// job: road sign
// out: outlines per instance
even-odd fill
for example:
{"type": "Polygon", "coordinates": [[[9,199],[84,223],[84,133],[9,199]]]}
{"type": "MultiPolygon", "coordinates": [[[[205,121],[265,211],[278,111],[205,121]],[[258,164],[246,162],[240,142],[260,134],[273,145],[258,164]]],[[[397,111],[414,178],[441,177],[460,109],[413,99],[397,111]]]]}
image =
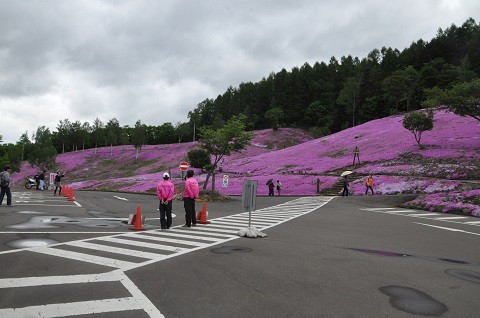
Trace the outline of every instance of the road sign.
{"type": "Polygon", "coordinates": [[[186,171],[189,167],[188,163],[184,161],[180,163],[179,167],[182,171],[186,171]]]}
{"type": "Polygon", "coordinates": [[[222,187],[226,188],[227,186],[228,188],[229,179],[228,175],[223,175],[222,187]]]}
{"type": "Polygon", "coordinates": [[[256,209],[256,196],[257,192],[258,182],[257,180],[245,180],[243,181],[242,190],[242,205],[244,209],[244,211],[248,211],[249,213],[249,221],[248,225],[250,228],[251,222],[251,210],[255,211],[256,209]]]}

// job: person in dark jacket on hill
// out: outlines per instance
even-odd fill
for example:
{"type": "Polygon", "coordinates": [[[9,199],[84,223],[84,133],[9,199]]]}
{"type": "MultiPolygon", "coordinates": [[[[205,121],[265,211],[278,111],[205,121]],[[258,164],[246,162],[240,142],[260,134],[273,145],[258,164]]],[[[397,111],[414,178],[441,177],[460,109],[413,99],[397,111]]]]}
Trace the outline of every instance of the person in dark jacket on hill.
{"type": "Polygon", "coordinates": [[[343,181],[343,186],[342,197],[346,195],[347,196],[349,195],[349,191],[348,188],[349,184],[348,182],[348,178],[345,174],[343,181]]]}

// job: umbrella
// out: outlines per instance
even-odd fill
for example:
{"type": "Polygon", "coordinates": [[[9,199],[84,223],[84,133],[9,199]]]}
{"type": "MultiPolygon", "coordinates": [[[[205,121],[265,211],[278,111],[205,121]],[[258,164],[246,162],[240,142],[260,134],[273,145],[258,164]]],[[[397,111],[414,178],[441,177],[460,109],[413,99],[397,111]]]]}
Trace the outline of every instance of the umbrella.
{"type": "Polygon", "coordinates": [[[341,177],[343,177],[347,175],[349,175],[353,173],[353,171],[344,171],[341,175],[341,177]]]}
{"type": "Polygon", "coordinates": [[[272,183],[273,183],[273,179],[269,179],[266,183],[267,186],[272,183]]]}

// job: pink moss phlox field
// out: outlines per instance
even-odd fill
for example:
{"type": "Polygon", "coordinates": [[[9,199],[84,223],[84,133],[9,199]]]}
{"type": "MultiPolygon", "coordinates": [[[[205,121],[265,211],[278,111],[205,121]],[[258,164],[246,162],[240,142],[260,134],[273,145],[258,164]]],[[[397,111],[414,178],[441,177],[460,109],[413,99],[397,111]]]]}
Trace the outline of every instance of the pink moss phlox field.
{"type": "MultiPolygon", "coordinates": [[[[374,183],[373,190],[378,195],[403,194],[432,193],[442,191],[451,191],[457,189],[462,183],[455,181],[438,179],[424,178],[421,179],[409,177],[404,177],[380,175],[373,176],[374,183]]],[[[367,178],[361,178],[349,184],[350,186],[350,190],[355,195],[364,195],[366,188],[365,182],[367,178]]]]}
{"type": "MultiPolygon", "coordinates": [[[[258,195],[268,195],[268,189],[264,183],[269,179],[279,180],[283,183],[282,195],[316,195],[316,179],[320,178],[320,190],[331,188],[339,179],[340,173],[345,170],[354,170],[361,178],[350,183],[353,193],[360,195],[365,193],[365,175],[374,174],[374,189],[377,194],[420,193],[450,192],[459,190],[461,179],[480,180],[480,124],[476,120],[443,111],[436,111],[434,129],[422,134],[423,149],[419,148],[412,133],[402,126],[403,114],[376,120],[321,138],[312,140],[310,136],[297,129],[285,128],[274,131],[270,129],[254,132],[254,137],[247,149],[224,158],[222,165],[223,171],[216,176],[216,190],[225,195],[241,195],[242,180],[250,178],[259,181],[258,195]],[[361,165],[352,166],[354,146],[359,146],[361,165]],[[228,188],[222,188],[222,174],[230,176],[228,188]]],[[[182,187],[178,166],[181,161],[188,161],[187,152],[198,147],[198,143],[189,143],[144,146],[139,152],[131,145],[98,148],[61,154],[57,157],[58,170],[68,171],[64,182],[77,188],[142,192],[154,189],[165,171],[170,171],[176,186],[182,187]]],[[[19,181],[38,172],[38,168],[31,168],[25,163],[20,173],[14,174],[13,179],[19,181]]],[[[203,183],[207,177],[199,169],[195,169],[197,181],[203,183]]]]}
{"type": "Polygon", "coordinates": [[[419,196],[418,198],[404,204],[405,207],[414,208],[420,208],[438,212],[463,214],[480,217],[480,189],[475,190],[443,192],[424,195],[419,196]]]}

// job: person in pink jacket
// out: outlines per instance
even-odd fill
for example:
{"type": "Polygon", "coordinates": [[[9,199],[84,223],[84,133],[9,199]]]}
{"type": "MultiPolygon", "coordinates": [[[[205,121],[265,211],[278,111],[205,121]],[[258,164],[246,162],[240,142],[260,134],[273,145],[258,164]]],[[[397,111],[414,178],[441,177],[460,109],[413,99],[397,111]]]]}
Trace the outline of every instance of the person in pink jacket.
{"type": "Polygon", "coordinates": [[[199,189],[198,182],[193,178],[194,172],[193,170],[187,170],[187,178],[185,182],[185,188],[183,196],[184,203],[186,224],[182,226],[184,227],[196,226],[195,200],[199,197],[199,189]]]}
{"type": "Polygon", "coordinates": [[[160,219],[161,229],[169,229],[172,224],[172,203],[174,192],[174,184],[169,181],[170,177],[166,171],[163,175],[163,181],[158,184],[156,192],[160,201],[159,209],[160,211],[160,219]]]}

